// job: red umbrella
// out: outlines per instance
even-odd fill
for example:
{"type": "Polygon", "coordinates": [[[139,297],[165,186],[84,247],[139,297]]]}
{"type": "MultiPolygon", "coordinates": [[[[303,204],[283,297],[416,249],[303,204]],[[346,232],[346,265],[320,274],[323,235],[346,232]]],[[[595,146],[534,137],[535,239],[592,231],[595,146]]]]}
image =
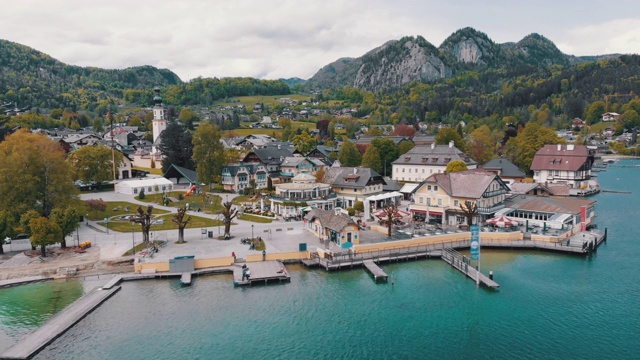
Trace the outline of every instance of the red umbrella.
{"type": "MultiPolygon", "coordinates": [[[[393,215],[395,218],[403,218],[401,217],[409,216],[410,214],[404,211],[398,210],[395,211],[393,215]]],[[[381,210],[373,214],[375,216],[381,218],[386,218],[387,216],[386,212],[383,211],[385,210],[381,210]]]]}
{"type": "Polygon", "coordinates": [[[504,227],[516,226],[520,223],[519,222],[513,219],[509,218],[505,216],[499,216],[501,217],[492,218],[487,220],[486,223],[487,223],[493,226],[504,227]]]}

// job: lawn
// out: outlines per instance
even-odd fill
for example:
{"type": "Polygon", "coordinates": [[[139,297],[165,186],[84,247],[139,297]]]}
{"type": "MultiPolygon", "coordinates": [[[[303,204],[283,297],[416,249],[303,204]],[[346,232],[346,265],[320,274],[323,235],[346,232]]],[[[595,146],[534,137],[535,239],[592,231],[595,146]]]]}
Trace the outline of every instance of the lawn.
{"type": "Polygon", "coordinates": [[[243,215],[238,216],[238,219],[241,220],[253,222],[258,223],[270,223],[274,220],[270,219],[252,215],[243,214],[243,215]]]}
{"type": "MultiPolygon", "coordinates": [[[[218,220],[189,215],[192,218],[186,228],[203,228],[220,226],[224,226],[222,222],[218,220]]],[[[139,224],[132,225],[128,220],[124,220],[120,221],[112,219],[108,224],[108,228],[111,230],[121,232],[131,232],[133,230],[138,233],[141,229],[139,224]]],[[[154,221],[164,221],[164,224],[152,224],[150,231],[173,230],[177,230],[177,225],[172,222],[172,218],[173,214],[165,214],[158,216],[154,216],[154,221]]],[[[105,226],[104,222],[99,222],[100,225],[105,226]]],[[[232,225],[236,225],[233,222],[232,225]]]]}
{"type": "Polygon", "coordinates": [[[255,96],[243,96],[230,98],[233,102],[228,101],[224,101],[216,102],[215,105],[220,105],[224,106],[228,105],[235,106],[242,103],[246,107],[251,108],[257,103],[262,103],[266,106],[274,106],[282,104],[279,98],[289,98],[300,102],[309,100],[313,97],[310,95],[289,94],[285,95],[255,96]]]}
{"type": "MultiPolygon", "coordinates": [[[[170,202],[168,206],[175,207],[180,207],[185,204],[189,204],[189,210],[201,209],[205,212],[210,213],[218,213],[222,208],[221,204],[222,200],[220,196],[214,195],[211,196],[206,204],[204,195],[194,195],[192,194],[177,202],[170,202]]],[[[140,200],[138,195],[135,199],[145,202],[160,204],[162,201],[162,193],[156,194],[145,194],[145,198],[140,200]]],[[[171,198],[178,199],[181,194],[184,195],[185,192],[181,191],[174,191],[166,194],[171,198]]]]}
{"type": "MultiPolygon", "coordinates": [[[[101,220],[107,217],[111,218],[115,216],[131,214],[137,214],[136,210],[139,205],[128,202],[107,202],[107,208],[106,212],[98,212],[90,210],[87,206],[86,215],[90,220],[95,221],[101,220]],[[126,212],[125,213],[124,209],[128,206],[130,211],[126,212]],[[116,208],[120,208],[120,210],[113,210],[116,208]]],[[[155,214],[165,214],[169,211],[159,209],[154,209],[153,212],[155,214]]],[[[146,212],[146,207],[143,207],[145,210],[146,212]]]]}

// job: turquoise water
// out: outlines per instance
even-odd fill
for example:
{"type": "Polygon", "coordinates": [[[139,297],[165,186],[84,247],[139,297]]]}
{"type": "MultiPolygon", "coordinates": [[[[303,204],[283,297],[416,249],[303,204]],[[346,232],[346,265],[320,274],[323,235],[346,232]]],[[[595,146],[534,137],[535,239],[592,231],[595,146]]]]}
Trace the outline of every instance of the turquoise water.
{"type": "Polygon", "coordinates": [[[292,281],[288,284],[243,289],[233,288],[231,275],[196,277],[191,287],[181,288],[177,280],[143,281],[123,284],[123,289],[38,355],[37,359],[342,359],[631,359],[638,358],[640,319],[640,249],[637,232],[639,191],[635,187],[640,168],[613,168],[598,174],[603,189],[632,191],[632,194],[600,194],[596,196],[599,228],[609,228],[609,240],[590,258],[538,252],[483,251],[483,270],[494,270],[501,287],[499,291],[476,288],[475,284],[437,259],[381,266],[389,273],[395,273],[396,284],[376,284],[362,268],[333,273],[290,266],[292,281]]]}

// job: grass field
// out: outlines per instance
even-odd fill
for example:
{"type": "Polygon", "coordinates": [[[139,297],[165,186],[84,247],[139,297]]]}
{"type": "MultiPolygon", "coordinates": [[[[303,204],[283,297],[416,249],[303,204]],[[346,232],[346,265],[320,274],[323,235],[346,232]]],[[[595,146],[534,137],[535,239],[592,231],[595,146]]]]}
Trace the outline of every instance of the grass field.
{"type": "MultiPolygon", "coordinates": [[[[257,129],[249,128],[250,122],[245,122],[240,124],[245,127],[231,130],[226,130],[222,132],[223,136],[226,136],[231,133],[242,137],[253,134],[263,134],[271,136],[275,134],[276,138],[282,135],[282,129],[268,129],[270,128],[257,129]]],[[[315,123],[300,122],[292,122],[292,127],[295,131],[299,128],[305,127],[309,130],[317,129],[315,123]]]]}
{"type": "Polygon", "coordinates": [[[286,95],[257,96],[247,96],[235,97],[231,98],[226,101],[222,101],[214,103],[214,105],[220,105],[224,106],[229,105],[235,105],[242,104],[246,107],[252,108],[256,103],[264,103],[264,105],[273,106],[281,104],[280,98],[289,98],[294,100],[303,101],[308,101],[313,97],[309,95],[291,94],[286,95]]]}
{"type": "Polygon", "coordinates": [[[137,170],[146,171],[150,173],[150,174],[159,175],[163,175],[162,169],[161,168],[161,164],[158,163],[156,168],[152,168],[136,167],[131,168],[137,170]]]}
{"type": "MultiPolygon", "coordinates": [[[[222,199],[218,195],[213,195],[209,201],[205,205],[205,199],[203,195],[189,195],[181,201],[175,202],[170,202],[168,206],[175,207],[180,207],[188,203],[190,210],[200,209],[207,213],[216,213],[222,209],[221,203],[222,199]]],[[[162,193],[152,194],[145,195],[145,198],[141,200],[138,195],[136,199],[144,202],[160,204],[162,201],[162,193]]],[[[174,191],[166,194],[171,198],[178,199],[180,194],[184,195],[184,191],[174,191]]]]}

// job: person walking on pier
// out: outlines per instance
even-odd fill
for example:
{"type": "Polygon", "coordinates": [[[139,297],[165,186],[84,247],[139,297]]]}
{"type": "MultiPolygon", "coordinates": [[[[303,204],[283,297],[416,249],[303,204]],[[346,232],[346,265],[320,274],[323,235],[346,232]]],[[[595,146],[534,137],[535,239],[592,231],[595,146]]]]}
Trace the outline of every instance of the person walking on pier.
{"type": "Polygon", "coordinates": [[[231,254],[235,263],[236,260],[236,255],[234,251],[232,251],[232,254],[231,254]]]}
{"type": "Polygon", "coordinates": [[[262,253],[262,260],[265,261],[266,259],[266,250],[263,250],[262,253]]]}

